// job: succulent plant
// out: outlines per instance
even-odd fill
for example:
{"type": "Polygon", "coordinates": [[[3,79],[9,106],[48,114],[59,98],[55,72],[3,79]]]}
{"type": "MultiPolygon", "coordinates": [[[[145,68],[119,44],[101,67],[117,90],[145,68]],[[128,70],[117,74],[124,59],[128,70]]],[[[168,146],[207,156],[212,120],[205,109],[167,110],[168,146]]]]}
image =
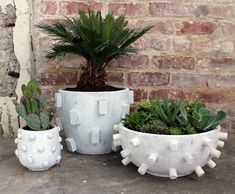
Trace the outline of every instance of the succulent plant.
{"type": "Polygon", "coordinates": [[[142,132],[148,133],[159,134],[168,134],[168,128],[166,124],[159,120],[152,120],[146,124],[142,126],[141,131],[142,132]]]}
{"type": "Polygon", "coordinates": [[[20,117],[22,117],[26,122],[28,127],[33,130],[47,130],[49,127],[49,114],[47,106],[47,100],[41,94],[41,90],[37,81],[35,80],[30,80],[27,85],[23,84],[21,88],[23,95],[21,98],[19,103],[18,104],[15,100],[14,103],[16,107],[16,111],[20,117]]]}

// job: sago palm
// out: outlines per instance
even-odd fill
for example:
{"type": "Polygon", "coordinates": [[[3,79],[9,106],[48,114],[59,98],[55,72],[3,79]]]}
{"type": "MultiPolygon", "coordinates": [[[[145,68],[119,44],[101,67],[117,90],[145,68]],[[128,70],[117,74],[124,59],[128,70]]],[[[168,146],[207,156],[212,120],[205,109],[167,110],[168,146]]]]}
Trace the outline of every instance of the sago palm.
{"type": "Polygon", "coordinates": [[[128,27],[128,22],[123,15],[115,18],[111,12],[104,17],[103,18],[100,11],[95,12],[89,8],[88,12],[79,11],[79,18],[66,18],[65,22],[60,22],[50,25],[45,24],[43,25],[38,25],[38,27],[44,30],[49,35],[54,37],[56,41],[46,56],[47,58],[52,59],[63,56],[70,53],[79,55],[85,58],[86,62],[82,66],[82,72],[76,90],[95,91],[108,90],[109,87],[105,85],[106,77],[105,66],[113,59],[117,59],[124,56],[137,53],[137,49],[130,45],[146,33],[152,27],[147,27],[140,29],[132,29],[128,27]]]}

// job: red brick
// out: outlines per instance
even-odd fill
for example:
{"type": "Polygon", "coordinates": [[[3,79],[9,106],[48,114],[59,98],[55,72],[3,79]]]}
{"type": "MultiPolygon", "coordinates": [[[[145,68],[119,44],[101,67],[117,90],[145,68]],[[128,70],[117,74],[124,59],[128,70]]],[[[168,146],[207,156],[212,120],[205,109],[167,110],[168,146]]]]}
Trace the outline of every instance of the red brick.
{"type": "Polygon", "coordinates": [[[173,44],[173,49],[176,51],[187,51],[191,50],[192,46],[192,42],[191,40],[180,37],[178,37],[174,39],[173,44]]]}
{"type": "Polygon", "coordinates": [[[107,80],[108,84],[112,84],[116,85],[114,84],[120,85],[122,84],[124,80],[123,73],[119,72],[107,72],[107,80]]]}
{"type": "Polygon", "coordinates": [[[195,39],[197,40],[193,40],[192,43],[192,50],[195,50],[199,52],[211,51],[213,48],[213,42],[209,39],[195,39]]]}
{"type": "Polygon", "coordinates": [[[49,15],[55,15],[57,10],[57,7],[56,2],[50,1],[42,1],[44,2],[40,2],[40,6],[39,9],[42,14],[49,15]]]}
{"type": "Polygon", "coordinates": [[[170,99],[177,99],[177,100],[181,99],[187,101],[188,101],[193,98],[193,92],[187,91],[187,92],[182,90],[170,89],[157,89],[159,90],[154,90],[150,92],[149,97],[151,99],[162,99],[166,97],[168,97],[170,99]]]}
{"type": "Polygon", "coordinates": [[[134,89],[134,97],[135,103],[137,101],[141,101],[143,99],[147,99],[147,96],[148,92],[142,89],[134,89]]]}
{"type": "Polygon", "coordinates": [[[108,9],[114,13],[115,15],[119,15],[123,14],[127,16],[144,16],[145,14],[145,4],[143,3],[111,3],[108,5],[108,9]]]}
{"type": "Polygon", "coordinates": [[[230,18],[234,17],[234,13],[233,8],[232,6],[225,6],[220,5],[216,6],[211,6],[210,11],[210,15],[214,17],[219,17],[230,18]]]}
{"type": "Polygon", "coordinates": [[[193,8],[189,5],[185,5],[177,3],[166,3],[162,2],[156,3],[158,2],[152,2],[154,3],[149,3],[149,11],[150,15],[155,16],[189,16],[193,15],[193,8]]]}
{"type": "Polygon", "coordinates": [[[152,72],[147,72],[141,73],[137,72],[133,72],[128,74],[128,84],[132,86],[154,86],[167,85],[169,82],[169,75],[168,73],[152,72]]]}
{"type": "Polygon", "coordinates": [[[154,49],[158,51],[166,51],[170,50],[172,42],[170,39],[156,38],[152,38],[149,42],[149,46],[154,49]]]}
{"type": "Polygon", "coordinates": [[[180,87],[208,87],[209,84],[212,78],[210,75],[200,74],[189,74],[177,73],[173,73],[175,74],[171,74],[171,76],[170,85],[180,87]]]}
{"type": "Polygon", "coordinates": [[[211,68],[221,69],[228,68],[234,68],[235,70],[235,59],[233,58],[214,58],[210,59],[208,66],[211,68]]]}
{"type": "Polygon", "coordinates": [[[76,72],[44,72],[43,74],[42,72],[40,79],[40,83],[43,85],[76,85],[78,77],[78,73],[76,72]]]}
{"type": "Polygon", "coordinates": [[[215,24],[211,22],[184,22],[180,23],[177,23],[176,26],[177,30],[177,34],[192,35],[203,35],[212,34],[214,32],[215,28],[215,24]]]}
{"type": "Polygon", "coordinates": [[[96,2],[92,1],[87,3],[79,2],[63,1],[61,2],[60,2],[59,6],[60,6],[59,10],[60,14],[67,15],[72,15],[77,14],[80,9],[86,11],[87,11],[89,7],[90,7],[96,11],[101,9],[103,6],[103,4],[101,3],[96,2]]]}
{"type": "Polygon", "coordinates": [[[185,69],[190,70],[194,69],[195,63],[195,59],[191,57],[187,57],[181,56],[177,57],[175,56],[171,56],[167,55],[169,56],[154,56],[152,62],[153,60],[153,64],[160,69],[185,69]]]}
{"type": "Polygon", "coordinates": [[[149,61],[149,57],[146,55],[134,55],[130,57],[127,56],[122,58],[121,58],[117,60],[118,59],[114,59],[109,65],[109,67],[120,67],[120,68],[141,67],[147,66],[149,61]]]}
{"type": "Polygon", "coordinates": [[[225,23],[227,24],[223,24],[222,27],[222,32],[227,35],[235,35],[235,23],[225,23]]]}
{"type": "Polygon", "coordinates": [[[235,75],[216,75],[213,81],[210,85],[214,87],[227,88],[235,88],[235,75]]]}

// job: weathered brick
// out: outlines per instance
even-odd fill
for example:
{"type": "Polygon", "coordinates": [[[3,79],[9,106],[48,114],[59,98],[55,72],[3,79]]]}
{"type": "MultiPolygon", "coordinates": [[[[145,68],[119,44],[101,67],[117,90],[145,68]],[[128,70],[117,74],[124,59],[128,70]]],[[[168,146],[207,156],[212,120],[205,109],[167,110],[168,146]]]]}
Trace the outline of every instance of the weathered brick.
{"type": "Polygon", "coordinates": [[[235,35],[235,23],[226,23],[222,25],[222,32],[227,35],[235,35]]]}
{"type": "Polygon", "coordinates": [[[40,3],[40,7],[39,9],[42,14],[49,15],[55,15],[57,11],[57,7],[56,2],[52,1],[43,1],[41,2],[40,3]]]}
{"type": "Polygon", "coordinates": [[[150,47],[158,51],[166,51],[170,50],[172,42],[170,39],[158,38],[153,37],[149,42],[149,47],[150,47]]]}
{"type": "Polygon", "coordinates": [[[173,49],[176,51],[187,51],[191,50],[192,46],[192,41],[188,39],[187,39],[184,37],[178,37],[174,39],[173,44],[173,49]]]}
{"type": "Polygon", "coordinates": [[[209,61],[208,65],[210,68],[221,69],[227,69],[231,68],[235,69],[235,58],[213,58],[209,61]]]}
{"type": "Polygon", "coordinates": [[[142,89],[136,89],[132,90],[134,91],[134,97],[135,103],[137,100],[137,102],[141,100],[142,99],[147,99],[148,92],[146,90],[142,89]]]}
{"type": "Polygon", "coordinates": [[[193,15],[193,8],[188,4],[173,3],[157,2],[152,2],[154,3],[149,3],[149,11],[150,15],[155,16],[189,16],[193,15]]]}
{"type": "Polygon", "coordinates": [[[210,75],[200,74],[195,74],[173,73],[175,74],[171,74],[170,85],[180,87],[208,87],[210,80],[211,82],[212,77],[210,75]]]}
{"type": "Polygon", "coordinates": [[[196,17],[205,16],[209,15],[210,11],[209,7],[207,6],[209,5],[200,5],[196,6],[195,10],[194,14],[195,12],[196,17]]]}
{"type": "Polygon", "coordinates": [[[190,70],[194,69],[195,63],[196,63],[195,59],[191,57],[177,56],[171,56],[167,55],[169,56],[154,56],[152,60],[154,65],[160,69],[185,69],[190,70]]]}
{"type": "Polygon", "coordinates": [[[168,73],[152,72],[147,72],[141,73],[137,72],[133,72],[128,74],[128,84],[131,86],[156,86],[167,85],[169,82],[169,75],[168,73]]]}
{"type": "Polygon", "coordinates": [[[149,57],[146,55],[135,55],[130,57],[128,56],[118,59],[115,59],[112,61],[111,62],[108,66],[111,67],[118,67],[125,68],[129,67],[130,69],[130,67],[134,68],[147,66],[149,61],[149,57]]]}
{"type": "Polygon", "coordinates": [[[183,22],[181,23],[176,23],[177,33],[177,34],[192,35],[203,35],[212,34],[214,32],[215,28],[215,24],[211,22],[183,22]]]}
{"type": "Polygon", "coordinates": [[[214,17],[220,18],[221,17],[228,18],[232,18],[234,17],[234,13],[233,6],[227,6],[217,5],[215,6],[211,6],[210,9],[210,15],[214,17]]]}
{"type": "Polygon", "coordinates": [[[235,88],[235,75],[216,75],[210,85],[214,87],[227,88],[235,88]]]}
{"type": "Polygon", "coordinates": [[[204,52],[205,54],[205,51],[210,51],[214,49],[213,44],[213,42],[209,39],[195,39],[197,40],[192,40],[192,50],[194,50],[198,52],[204,52]]]}
{"type": "Polygon", "coordinates": [[[107,80],[108,84],[117,85],[122,85],[123,81],[124,81],[124,77],[123,73],[119,72],[107,72],[107,80]]]}
{"type": "Polygon", "coordinates": [[[108,8],[111,11],[116,15],[120,15],[123,14],[127,16],[144,16],[145,14],[145,4],[143,3],[109,3],[108,8]]]}
{"type": "Polygon", "coordinates": [[[78,77],[78,73],[76,72],[43,72],[45,73],[41,73],[40,78],[40,83],[43,85],[75,85],[77,82],[78,77]]]}
{"type": "Polygon", "coordinates": [[[59,10],[60,14],[67,15],[72,15],[77,14],[80,9],[86,11],[87,11],[89,7],[90,7],[95,10],[100,10],[103,6],[103,4],[99,2],[92,1],[87,3],[81,2],[65,1],[61,1],[63,2],[60,2],[59,6],[59,10]]]}

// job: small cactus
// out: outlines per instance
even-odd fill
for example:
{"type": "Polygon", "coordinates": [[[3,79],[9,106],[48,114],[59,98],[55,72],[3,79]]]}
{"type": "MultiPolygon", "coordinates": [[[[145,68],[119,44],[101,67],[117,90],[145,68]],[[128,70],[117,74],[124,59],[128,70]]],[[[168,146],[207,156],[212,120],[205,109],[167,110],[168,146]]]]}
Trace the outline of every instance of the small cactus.
{"type": "Polygon", "coordinates": [[[26,85],[22,85],[21,89],[23,94],[23,95],[20,100],[20,104],[15,101],[12,103],[14,103],[16,107],[16,111],[20,117],[22,117],[26,122],[28,127],[29,127],[33,130],[47,130],[49,127],[49,122],[50,122],[48,109],[47,106],[47,99],[42,96],[41,95],[41,90],[37,81],[36,80],[32,80],[26,85]]]}

